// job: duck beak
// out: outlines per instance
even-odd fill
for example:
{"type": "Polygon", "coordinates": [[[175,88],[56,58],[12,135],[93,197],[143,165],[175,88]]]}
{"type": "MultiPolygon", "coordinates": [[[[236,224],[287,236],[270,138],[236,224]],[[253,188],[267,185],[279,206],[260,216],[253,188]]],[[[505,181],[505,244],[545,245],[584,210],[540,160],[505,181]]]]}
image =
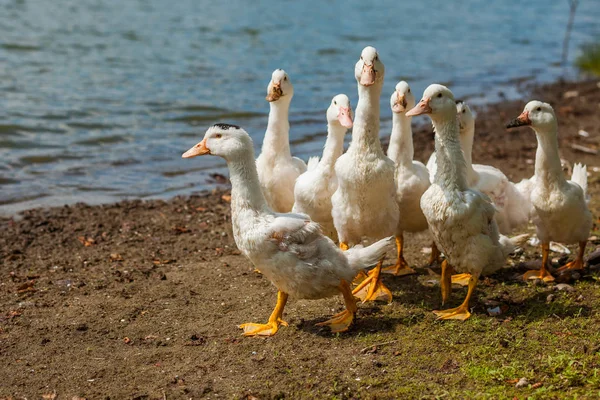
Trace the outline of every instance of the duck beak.
{"type": "Polygon", "coordinates": [[[529,118],[529,112],[525,110],[516,118],[509,122],[506,126],[507,129],[523,126],[526,126],[531,125],[531,121],[529,118]]]}
{"type": "Polygon", "coordinates": [[[203,139],[203,140],[194,146],[184,153],[182,154],[182,158],[192,158],[198,156],[209,154],[211,154],[209,149],[207,148],[206,143],[206,138],[203,139]]]}
{"type": "Polygon", "coordinates": [[[432,110],[429,104],[431,99],[429,98],[423,98],[415,107],[408,111],[405,115],[408,116],[416,116],[425,114],[429,114],[433,111],[432,110]]]}
{"type": "Polygon", "coordinates": [[[398,113],[402,112],[406,110],[407,103],[404,95],[402,95],[398,92],[396,90],[396,99],[392,107],[392,111],[396,113],[398,113]]]}
{"type": "Polygon", "coordinates": [[[375,82],[376,72],[374,69],[374,64],[368,65],[364,62],[359,83],[364,86],[370,86],[374,84],[375,82]]]}
{"type": "Polygon", "coordinates": [[[346,128],[350,129],[353,125],[351,110],[348,106],[348,108],[344,107],[340,107],[338,115],[338,119],[341,125],[346,128]]]}
{"type": "Polygon", "coordinates": [[[283,97],[283,92],[281,88],[281,82],[275,83],[271,82],[271,84],[269,87],[269,91],[266,97],[267,102],[272,102],[278,100],[282,95],[283,97]]]}

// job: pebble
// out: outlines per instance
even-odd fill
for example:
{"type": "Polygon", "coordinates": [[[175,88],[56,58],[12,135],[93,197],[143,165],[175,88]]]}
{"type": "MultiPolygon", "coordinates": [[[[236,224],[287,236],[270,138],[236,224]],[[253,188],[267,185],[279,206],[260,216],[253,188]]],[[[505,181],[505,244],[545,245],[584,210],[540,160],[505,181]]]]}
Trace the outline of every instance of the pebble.
{"type": "Polygon", "coordinates": [[[547,297],[546,301],[547,303],[551,303],[555,298],[555,295],[553,294],[549,294],[547,297]]]}
{"type": "Polygon", "coordinates": [[[600,248],[597,248],[596,250],[591,253],[588,257],[588,265],[591,265],[589,266],[600,264],[600,248]]]}
{"type": "Polygon", "coordinates": [[[524,387],[529,385],[529,381],[525,378],[521,378],[515,385],[516,388],[519,388],[524,387]]]}
{"type": "Polygon", "coordinates": [[[555,286],[555,290],[559,291],[574,292],[575,290],[571,285],[564,283],[560,283],[555,286]]]}

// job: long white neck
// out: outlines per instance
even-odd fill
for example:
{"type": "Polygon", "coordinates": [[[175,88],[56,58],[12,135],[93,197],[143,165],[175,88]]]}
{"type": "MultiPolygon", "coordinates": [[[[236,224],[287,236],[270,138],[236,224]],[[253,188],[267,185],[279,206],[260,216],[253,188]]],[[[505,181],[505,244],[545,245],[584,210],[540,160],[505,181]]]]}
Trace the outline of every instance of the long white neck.
{"type": "Polygon", "coordinates": [[[262,211],[268,211],[269,209],[260,187],[254,156],[254,150],[247,152],[241,156],[227,161],[230,174],[230,179],[232,186],[232,195],[231,202],[233,210],[247,208],[262,211]]]}
{"type": "Polygon", "coordinates": [[[334,123],[328,122],[328,133],[323,152],[323,155],[320,164],[328,169],[333,170],[336,161],[341,155],[343,151],[344,137],[347,129],[338,123],[334,123]]]}
{"type": "Polygon", "coordinates": [[[414,155],[414,151],[411,122],[412,118],[400,113],[393,112],[393,120],[391,137],[387,153],[387,156],[398,165],[412,165],[414,155]]]}
{"type": "Polygon", "coordinates": [[[562,170],[558,148],[557,131],[557,126],[556,123],[550,126],[536,129],[536,135],[538,143],[536,154],[535,171],[535,175],[541,184],[547,187],[556,184],[560,184],[566,181],[562,170]]]}
{"type": "Polygon", "coordinates": [[[446,115],[432,120],[435,130],[435,143],[437,162],[437,170],[434,179],[434,183],[440,186],[445,190],[456,191],[463,191],[468,189],[466,170],[466,164],[459,140],[459,130],[458,121],[455,116],[446,115]]]}
{"type": "Polygon", "coordinates": [[[356,117],[354,123],[352,135],[352,141],[348,152],[352,151],[362,153],[366,152],[371,153],[375,152],[384,155],[379,138],[380,118],[380,105],[381,83],[374,83],[376,84],[366,87],[358,83],[358,90],[359,98],[356,109],[356,117]]]}
{"type": "Polygon", "coordinates": [[[289,122],[289,111],[291,98],[285,98],[285,97],[270,103],[270,109],[267,128],[262,146],[262,153],[265,154],[291,156],[289,141],[289,131],[290,127],[289,122]]]}
{"type": "Polygon", "coordinates": [[[478,178],[477,174],[473,168],[472,163],[472,152],[474,137],[474,131],[475,129],[474,124],[468,124],[460,133],[459,138],[460,144],[463,151],[464,157],[466,164],[466,170],[467,178],[468,182],[475,182],[478,178]]]}

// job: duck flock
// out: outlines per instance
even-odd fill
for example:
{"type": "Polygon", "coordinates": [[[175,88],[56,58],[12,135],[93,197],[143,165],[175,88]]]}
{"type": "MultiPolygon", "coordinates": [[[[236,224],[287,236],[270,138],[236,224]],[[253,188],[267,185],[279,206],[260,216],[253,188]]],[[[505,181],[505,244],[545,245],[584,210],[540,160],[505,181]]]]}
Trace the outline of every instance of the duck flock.
{"type": "Polygon", "coordinates": [[[508,256],[529,235],[503,236],[531,221],[535,224],[542,249],[542,268],[524,273],[523,279],[554,280],[549,269],[549,241],[580,245],[577,257],[559,270],[582,270],[585,247],[592,225],[592,217],[588,208],[586,167],[576,163],[570,181],[564,177],[558,152],[556,116],[550,104],[531,100],[520,115],[508,124],[507,128],[530,126],[535,132],[538,143],[533,177],[514,184],[498,169],[491,166],[472,164],[471,156],[474,133],[474,117],[468,105],[456,99],[450,89],[438,84],[429,85],[418,104],[407,82],[398,82],[390,98],[393,126],[387,155],[383,152],[380,140],[380,100],[384,78],[384,66],[375,48],[366,46],[354,68],[359,98],[354,115],[348,96],[341,94],[334,96],[326,112],[328,133],[322,157],[313,157],[306,163],[290,154],[288,112],[294,91],[289,77],[284,70],[274,70],[267,91],[270,113],[261,153],[255,161],[253,142],[245,130],[235,125],[217,123],[207,130],[203,140],[182,155],[186,158],[209,154],[225,158],[230,172],[232,221],[235,242],[241,251],[278,289],[276,306],[266,324],[248,323],[240,325],[245,336],[273,336],[285,322],[282,317],[288,296],[306,299],[318,299],[342,294],[346,309],[321,324],[336,332],[348,331],[357,311],[357,301],[392,300],[392,292],[381,282],[381,272],[398,276],[415,273],[403,256],[405,232],[429,231],[433,241],[430,263],[437,262],[442,254],[441,292],[444,303],[449,299],[452,282],[468,286],[467,296],[459,307],[433,312],[441,319],[465,320],[470,317],[469,302],[480,276],[493,273],[504,265],[508,256]],[[435,133],[435,152],[426,165],[414,160],[411,119],[419,114],[431,117],[435,133]],[[382,269],[384,255],[396,247],[397,259],[394,265],[382,269]],[[343,152],[344,136],[352,127],[352,139],[347,152],[343,152]],[[361,244],[365,239],[373,243],[365,248],[361,244]]]}

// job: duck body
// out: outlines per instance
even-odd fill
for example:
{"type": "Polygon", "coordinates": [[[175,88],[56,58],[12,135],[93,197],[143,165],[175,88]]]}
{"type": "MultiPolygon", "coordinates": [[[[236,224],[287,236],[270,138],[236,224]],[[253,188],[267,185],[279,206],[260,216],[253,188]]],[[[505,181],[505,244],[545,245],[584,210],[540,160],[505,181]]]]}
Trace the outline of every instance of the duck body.
{"type": "MultiPolygon", "coordinates": [[[[380,60],[375,48],[369,46],[363,49],[360,59],[355,66],[355,77],[357,81],[359,99],[352,134],[352,140],[347,152],[339,157],[335,165],[335,170],[339,185],[332,197],[332,217],[342,249],[348,249],[350,245],[357,245],[364,239],[377,240],[394,234],[398,223],[398,205],[395,199],[395,165],[383,152],[379,138],[380,116],[380,99],[384,76],[384,65],[380,60]]],[[[383,256],[378,264],[371,270],[365,279],[363,273],[356,279],[361,281],[353,291],[354,295],[364,301],[384,299],[391,303],[392,297],[391,291],[381,282],[380,276],[383,262],[383,256]]]]}
{"type": "Polygon", "coordinates": [[[277,212],[290,212],[294,203],[294,187],[296,179],[307,169],[306,164],[300,159],[291,155],[289,140],[289,109],[293,94],[293,88],[287,74],[282,70],[275,70],[268,86],[267,100],[270,106],[268,122],[261,153],[256,160],[256,164],[261,188],[270,207],[277,212]]]}
{"type": "Polygon", "coordinates": [[[278,289],[277,305],[266,324],[245,323],[241,325],[245,336],[264,335],[269,336],[276,333],[280,325],[287,325],[283,319],[283,310],[289,295],[303,299],[319,299],[342,293],[347,310],[320,324],[330,326],[333,332],[346,331],[351,324],[357,309],[349,283],[358,271],[376,263],[394,244],[393,238],[387,238],[367,247],[358,246],[343,253],[332,240],[322,234],[319,224],[312,221],[307,215],[295,213],[277,213],[270,208],[261,189],[255,163],[252,140],[244,130],[234,125],[217,124],[207,130],[204,140],[186,152],[182,157],[187,158],[208,154],[220,156],[227,161],[232,186],[231,203],[234,240],[239,249],[278,289]]]}
{"type": "Polygon", "coordinates": [[[436,243],[445,255],[448,261],[456,271],[473,275],[488,274],[495,272],[502,267],[512,247],[506,248],[500,242],[500,234],[494,218],[496,211],[489,197],[476,189],[472,189],[467,186],[464,160],[458,160],[458,156],[461,152],[459,141],[452,142],[446,139],[443,145],[436,135],[436,151],[438,163],[439,178],[426,190],[421,199],[421,208],[429,224],[430,229],[436,243]],[[463,175],[463,181],[458,184],[450,182],[450,177],[459,173],[463,175]],[[442,167],[446,171],[439,171],[442,167]]]}
{"type": "Polygon", "coordinates": [[[579,251],[575,260],[558,269],[559,272],[584,269],[583,258],[589,234],[592,227],[592,216],[587,206],[587,174],[586,167],[575,163],[571,181],[565,180],[561,165],[558,148],[558,131],[556,117],[552,108],[549,104],[538,101],[530,101],[519,116],[508,124],[507,128],[530,125],[535,132],[538,144],[535,163],[535,174],[533,178],[520,184],[524,190],[530,191],[530,199],[532,206],[532,219],[542,246],[542,265],[540,270],[531,270],[524,274],[523,279],[540,279],[553,282],[554,278],[549,271],[549,250],[550,240],[567,244],[579,243],[579,251]]]}
{"type": "Polygon", "coordinates": [[[394,168],[394,163],[382,154],[372,154],[361,152],[351,147],[346,154],[341,156],[336,163],[335,169],[338,180],[338,188],[332,197],[332,212],[334,224],[341,242],[356,244],[360,243],[363,237],[370,239],[375,239],[394,234],[398,221],[398,207],[395,201],[394,168]]]}
{"type": "Polygon", "coordinates": [[[316,158],[310,158],[307,171],[297,178],[294,190],[295,202],[292,211],[306,214],[310,216],[312,220],[320,224],[324,234],[337,241],[337,232],[333,223],[331,197],[339,185],[335,171],[335,164],[343,151],[344,137],[347,129],[352,127],[352,113],[349,100],[347,96],[341,94],[334,97],[327,113],[328,125],[328,134],[321,161],[316,158]]]}
{"type": "Polygon", "coordinates": [[[499,234],[494,216],[496,211],[488,196],[475,189],[470,188],[467,181],[467,165],[459,140],[459,124],[454,97],[451,91],[441,85],[433,84],[426,89],[419,104],[406,114],[410,116],[427,114],[431,117],[435,130],[435,145],[437,161],[437,170],[433,182],[421,197],[421,207],[435,242],[447,257],[442,266],[442,277],[441,281],[443,302],[449,297],[451,286],[451,274],[454,270],[470,274],[467,297],[458,308],[433,312],[441,319],[457,319],[464,320],[470,317],[469,302],[480,275],[492,273],[502,267],[508,255],[514,248],[513,240],[499,234]]]}

